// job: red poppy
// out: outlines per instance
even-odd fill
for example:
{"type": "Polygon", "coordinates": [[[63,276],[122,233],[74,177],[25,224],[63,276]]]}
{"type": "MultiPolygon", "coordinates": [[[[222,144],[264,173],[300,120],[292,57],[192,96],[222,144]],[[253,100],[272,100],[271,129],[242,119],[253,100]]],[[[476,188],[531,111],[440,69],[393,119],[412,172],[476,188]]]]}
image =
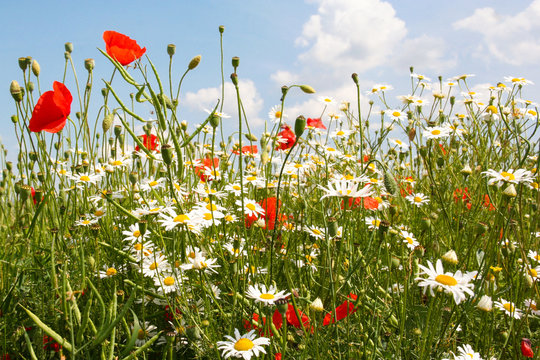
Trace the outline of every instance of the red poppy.
{"type": "Polygon", "coordinates": [[[275,356],[275,360],[282,360],[282,354],[280,353],[276,353],[275,356]]]}
{"type": "MultiPolygon", "coordinates": [[[[288,308],[286,312],[286,319],[288,324],[293,326],[297,328],[302,328],[302,326],[299,321],[295,311],[294,312],[294,307],[292,304],[288,304],[288,308]]],[[[309,326],[309,317],[301,311],[298,308],[298,312],[301,318],[303,326],[306,328],[310,327],[309,326]]],[[[313,329],[310,330],[313,331],[313,329]]]]}
{"type": "MultiPolygon", "coordinates": [[[[252,145],[254,146],[247,145],[249,146],[243,146],[242,149],[242,153],[244,154],[253,153],[251,154],[256,154],[258,153],[258,149],[257,145],[252,145]]],[[[239,151],[237,150],[233,150],[232,153],[238,155],[239,155],[239,151]]]]}
{"type": "Polygon", "coordinates": [[[289,126],[285,124],[286,125],[282,125],[282,131],[278,133],[278,136],[284,141],[279,143],[276,149],[282,150],[286,150],[291,148],[294,144],[296,140],[296,136],[295,134],[289,126]]]}
{"type": "Polygon", "coordinates": [[[321,129],[327,129],[323,123],[322,122],[321,118],[313,118],[315,119],[309,118],[308,117],[306,125],[311,127],[321,129]]]}
{"type": "Polygon", "coordinates": [[[531,346],[532,344],[530,340],[526,338],[522,338],[521,343],[521,351],[523,356],[530,358],[534,357],[534,353],[531,346]]]}
{"type": "MultiPolygon", "coordinates": [[[[260,321],[259,322],[260,316],[256,313],[254,313],[252,319],[255,322],[259,323],[259,326],[254,325],[248,320],[244,320],[244,328],[248,330],[254,329],[258,331],[260,336],[273,336],[271,329],[269,333],[265,333],[263,330],[266,324],[266,317],[262,317],[262,325],[260,321]]],[[[272,317],[272,321],[275,327],[278,331],[282,326],[283,322],[280,313],[276,310],[272,317]]]]}
{"type": "MultiPolygon", "coordinates": [[[[350,314],[355,313],[357,309],[354,308],[354,303],[347,300],[340,305],[336,308],[336,315],[337,321],[341,320],[346,317],[350,314]]],[[[326,326],[330,324],[335,322],[333,318],[333,312],[326,315],[323,321],[323,326],[326,326]]],[[[355,301],[357,300],[357,296],[351,292],[348,297],[348,298],[355,301]]]]}
{"type": "Polygon", "coordinates": [[[67,118],[70,113],[72,100],[72,96],[69,90],[62,83],[55,81],[53,84],[53,90],[43,93],[39,99],[33,111],[29,124],[29,131],[36,132],[45,131],[51,133],[56,133],[62,130],[66,123],[67,118]]]}
{"type": "MultiPolygon", "coordinates": [[[[281,200],[278,205],[276,197],[270,197],[258,202],[259,205],[264,209],[265,213],[264,217],[265,221],[265,225],[264,228],[270,230],[274,230],[276,222],[276,215],[279,222],[285,221],[288,218],[284,215],[279,213],[279,209],[281,206],[281,200]]],[[[246,215],[245,220],[246,227],[250,227],[253,223],[259,219],[259,216],[253,215],[246,215]]]]}
{"type": "MultiPolygon", "coordinates": [[[[144,135],[140,136],[139,137],[145,148],[146,148],[151,151],[159,151],[158,147],[159,143],[159,139],[156,135],[152,134],[148,137],[145,133],[144,135]]],[[[135,148],[136,152],[140,150],[140,147],[137,145],[135,148]]]]}
{"type": "Polygon", "coordinates": [[[136,41],[123,34],[113,31],[105,31],[103,34],[103,39],[106,44],[106,53],[121,64],[125,66],[138,59],[146,52],[146,48],[141,48],[136,41]]]}
{"type": "MultiPolygon", "coordinates": [[[[292,304],[288,304],[287,310],[285,314],[287,324],[296,328],[302,328],[292,304]]],[[[274,325],[277,330],[281,329],[283,322],[283,318],[280,312],[276,309],[272,317],[272,321],[274,325]]],[[[244,319],[244,327],[248,330],[253,329],[258,330],[261,336],[266,335],[273,336],[272,331],[268,334],[264,334],[262,329],[260,327],[252,325],[250,321],[244,319]]],[[[309,317],[301,311],[297,310],[300,316],[303,324],[306,329],[309,327],[309,317]]],[[[266,318],[263,316],[261,325],[259,321],[260,318],[258,314],[254,313],[252,318],[254,322],[258,322],[263,328],[266,323],[266,318]]],[[[311,328],[311,332],[313,332],[313,328],[311,328]]]]}
{"type": "Polygon", "coordinates": [[[43,349],[46,350],[51,350],[57,352],[59,352],[62,347],[62,346],[57,343],[53,338],[48,336],[49,335],[43,335],[43,349]]]}
{"type": "Polygon", "coordinates": [[[488,211],[492,211],[496,209],[495,208],[494,205],[490,202],[490,198],[489,195],[486,194],[484,197],[484,199],[483,206],[489,209],[488,210],[488,211]]]}
{"type": "Polygon", "coordinates": [[[199,159],[200,163],[202,164],[195,167],[195,172],[203,182],[207,182],[207,181],[212,179],[212,177],[211,176],[207,174],[206,170],[215,171],[213,170],[219,167],[219,158],[214,158],[213,160],[209,158],[204,158],[206,159],[199,159]]]}

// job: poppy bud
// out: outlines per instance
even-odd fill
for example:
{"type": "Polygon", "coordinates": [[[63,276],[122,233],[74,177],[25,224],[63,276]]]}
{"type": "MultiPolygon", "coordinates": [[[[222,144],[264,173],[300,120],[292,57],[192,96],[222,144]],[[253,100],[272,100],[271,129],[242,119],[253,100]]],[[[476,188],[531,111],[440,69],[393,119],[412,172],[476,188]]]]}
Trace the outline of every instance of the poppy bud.
{"type": "Polygon", "coordinates": [[[188,66],[188,69],[191,70],[195,69],[199,64],[201,60],[201,55],[196,55],[198,56],[193,57],[190,62],[188,66]]]}
{"type": "Polygon", "coordinates": [[[66,42],[65,45],[65,51],[69,53],[72,53],[73,49],[73,43],[69,42],[66,42]]]}
{"type": "Polygon", "coordinates": [[[29,81],[27,87],[28,87],[28,91],[30,92],[34,92],[33,91],[35,88],[35,84],[31,81],[29,81]]]}
{"type": "Polygon", "coordinates": [[[257,138],[254,134],[250,133],[246,133],[245,136],[248,140],[255,142],[259,140],[257,138]]]}
{"type": "Polygon", "coordinates": [[[106,88],[102,88],[101,91],[102,96],[105,97],[108,95],[108,89],[106,88]]]}
{"type": "Polygon", "coordinates": [[[92,71],[95,67],[95,60],[90,58],[86,59],[85,60],[84,65],[86,69],[88,72],[92,72],[92,71]]]}
{"type": "Polygon", "coordinates": [[[220,25],[219,28],[218,27],[220,33],[222,34],[224,32],[225,28],[223,25],[220,25]]]}
{"type": "Polygon", "coordinates": [[[394,195],[398,193],[399,189],[398,185],[395,179],[389,172],[385,172],[383,181],[386,189],[390,194],[394,195]]]}
{"type": "Polygon", "coordinates": [[[114,128],[114,134],[116,138],[118,138],[122,132],[122,126],[120,125],[115,125],[114,128]]]}
{"type": "Polygon", "coordinates": [[[141,234],[141,236],[144,236],[147,230],[147,226],[148,224],[146,220],[142,220],[138,222],[139,228],[139,230],[141,234]]]}
{"type": "Polygon", "coordinates": [[[210,123],[211,125],[214,129],[218,127],[220,122],[220,117],[217,115],[215,114],[214,113],[210,119],[210,123]]]}
{"type": "Polygon", "coordinates": [[[278,299],[280,300],[276,301],[277,307],[277,309],[282,316],[286,316],[285,315],[288,309],[288,300],[286,299],[278,299]]]}
{"type": "Polygon", "coordinates": [[[453,106],[455,103],[455,96],[451,96],[450,99],[450,104],[453,106]]]}
{"type": "Polygon", "coordinates": [[[235,86],[238,86],[238,80],[237,75],[236,73],[232,73],[230,77],[232,81],[235,86]]]}
{"type": "MultiPolygon", "coordinates": [[[[111,127],[114,121],[114,113],[113,115],[112,113],[105,116],[102,122],[102,128],[104,133],[108,131],[111,127]]],[[[116,132],[116,129],[115,130],[116,132]]]]}
{"type": "Polygon", "coordinates": [[[337,236],[338,234],[338,226],[337,221],[334,217],[328,219],[328,233],[331,238],[333,238],[337,236]]]}
{"type": "Polygon", "coordinates": [[[472,174],[472,170],[470,166],[468,165],[470,164],[466,164],[460,172],[465,175],[468,176],[466,175],[470,175],[472,174]]]}
{"type": "Polygon", "coordinates": [[[171,57],[175,54],[176,48],[177,47],[173,44],[168,44],[167,47],[167,52],[170,57],[171,57]]]}
{"type": "Polygon", "coordinates": [[[25,57],[20,57],[18,60],[19,67],[23,70],[23,73],[26,70],[27,66],[27,58],[25,57]]]}
{"type": "Polygon", "coordinates": [[[164,144],[161,146],[161,150],[162,158],[166,165],[170,166],[172,162],[172,157],[173,155],[172,150],[172,146],[169,144],[164,144]]]}
{"type": "Polygon", "coordinates": [[[35,60],[33,60],[32,65],[32,71],[35,76],[38,77],[40,73],[40,67],[39,63],[35,60]]]}
{"type": "Polygon", "coordinates": [[[236,69],[239,65],[239,57],[236,56],[232,58],[232,65],[236,73],[236,69]]]}
{"type": "Polygon", "coordinates": [[[13,80],[10,85],[10,92],[15,101],[19,102],[22,101],[23,95],[23,91],[16,80],[13,80]]]}
{"type": "Polygon", "coordinates": [[[11,118],[11,120],[14,124],[18,122],[18,117],[16,115],[12,115],[11,118]]]}
{"type": "Polygon", "coordinates": [[[300,116],[296,118],[295,125],[295,134],[298,139],[303,133],[305,129],[306,125],[306,120],[304,116],[300,115],[300,116]]]}
{"type": "Polygon", "coordinates": [[[456,252],[454,250],[450,250],[443,255],[442,256],[442,260],[450,264],[456,265],[457,263],[458,265],[458,260],[456,252]]]}
{"type": "Polygon", "coordinates": [[[131,172],[128,177],[131,184],[133,185],[137,183],[138,179],[138,174],[135,172],[131,172]]]}
{"type": "Polygon", "coordinates": [[[311,86],[307,85],[301,85],[300,87],[303,92],[308,94],[312,94],[316,92],[311,86]]]}
{"type": "Polygon", "coordinates": [[[534,357],[534,353],[533,353],[531,340],[530,340],[527,338],[522,338],[521,343],[521,351],[523,356],[531,358],[534,357]]]}

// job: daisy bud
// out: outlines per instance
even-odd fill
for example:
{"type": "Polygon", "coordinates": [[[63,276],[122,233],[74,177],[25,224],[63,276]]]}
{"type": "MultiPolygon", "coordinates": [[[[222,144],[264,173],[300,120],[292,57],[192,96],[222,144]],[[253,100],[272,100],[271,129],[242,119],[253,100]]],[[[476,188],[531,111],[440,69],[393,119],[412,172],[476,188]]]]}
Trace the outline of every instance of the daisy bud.
{"type": "Polygon", "coordinates": [[[236,73],[232,73],[230,77],[232,82],[235,86],[238,86],[238,78],[236,73]]]}
{"type": "Polygon", "coordinates": [[[457,263],[458,265],[458,260],[456,252],[453,250],[449,250],[449,251],[445,253],[442,257],[442,260],[450,264],[456,265],[457,263]]]}
{"type": "Polygon", "coordinates": [[[451,96],[450,99],[450,104],[453,106],[455,103],[455,96],[451,96]]]}
{"type": "Polygon", "coordinates": [[[182,130],[185,130],[183,131],[187,130],[188,125],[187,122],[188,121],[183,120],[180,124],[182,130]]]}
{"type": "Polygon", "coordinates": [[[357,73],[353,73],[352,76],[352,80],[353,78],[354,83],[358,85],[359,83],[358,75],[357,73]]]}
{"type": "Polygon", "coordinates": [[[85,58],[84,64],[85,68],[88,72],[92,72],[92,71],[95,67],[95,60],[90,58],[86,59],[85,58]]]}
{"type": "Polygon", "coordinates": [[[308,94],[312,94],[316,92],[311,86],[307,85],[301,85],[300,87],[303,92],[308,94]]]}
{"type": "Polygon", "coordinates": [[[222,25],[220,25],[218,29],[219,29],[219,31],[221,34],[224,33],[225,27],[222,25]]]}
{"type": "Polygon", "coordinates": [[[10,172],[11,172],[13,165],[14,164],[10,161],[6,162],[6,169],[10,172]]]}
{"type": "Polygon", "coordinates": [[[460,172],[465,175],[470,175],[472,174],[472,170],[470,166],[468,165],[470,164],[466,164],[460,172]]]}
{"type": "Polygon", "coordinates": [[[300,116],[296,118],[295,125],[295,134],[297,138],[301,137],[305,129],[306,125],[306,120],[304,116],[300,115],[300,116]]]}
{"type": "Polygon", "coordinates": [[[263,165],[266,165],[269,161],[269,155],[268,150],[267,152],[266,150],[262,152],[261,157],[261,161],[263,165]]]}
{"type": "Polygon", "coordinates": [[[338,226],[337,221],[334,217],[328,219],[328,233],[331,238],[333,238],[337,236],[338,232],[338,226]]]}
{"type": "Polygon", "coordinates": [[[171,57],[175,54],[176,48],[177,47],[173,44],[168,44],[167,47],[167,52],[170,57],[171,57]]]}
{"type": "Polygon", "coordinates": [[[33,60],[32,65],[32,71],[35,76],[38,77],[40,73],[40,67],[39,63],[35,60],[33,60]]]}
{"type": "Polygon", "coordinates": [[[254,134],[250,133],[246,133],[245,136],[249,141],[257,142],[258,140],[258,139],[254,134]]]}
{"type": "Polygon", "coordinates": [[[69,53],[72,53],[73,49],[73,43],[69,42],[66,42],[65,45],[65,51],[69,53]]]}
{"type": "Polygon", "coordinates": [[[201,60],[201,55],[196,55],[198,56],[193,57],[190,62],[188,66],[188,69],[191,70],[195,69],[199,64],[201,60]]]}
{"type": "Polygon", "coordinates": [[[511,184],[503,191],[503,195],[509,197],[516,197],[517,195],[516,189],[515,188],[513,184],[511,184]]]}
{"type": "Polygon", "coordinates": [[[316,312],[322,312],[324,311],[324,307],[322,302],[320,298],[317,297],[310,305],[310,309],[316,312]]]}
{"type": "Polygon", "coordinates": [[[487,295],[483,295],[480,299],[477,305],[477,308],[481,310],[486,312],[490,312],[492,309],[492,298],[487,295]]]}
{"type": "Polygon", "coordinates": [[[10,92],[14,100],[18,102],[22,101],[23,95],[23,91],[22,89],[16,80],[13,80],[10,85],[10,92]]]}
{"type": "Polygon", "coordinates": [[[162,158],[166,165],[170,166],[172,162],[172,154],[173,156],[172,150],[172,146],[169,144],[164,144],[161,146],[161,150],[162,158]]]}

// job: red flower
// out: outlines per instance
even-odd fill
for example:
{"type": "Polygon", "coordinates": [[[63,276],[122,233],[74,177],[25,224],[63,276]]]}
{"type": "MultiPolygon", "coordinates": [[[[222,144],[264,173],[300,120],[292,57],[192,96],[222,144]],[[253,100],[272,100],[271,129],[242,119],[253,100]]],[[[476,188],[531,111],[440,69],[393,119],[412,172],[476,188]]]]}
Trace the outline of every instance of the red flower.
{"type": "Polygon", "coordinates": [[[216,170],[215,169],[219,167],[219,158],[214,158],[213,160],[209,158],[204,158],[206,159],[199,159],[199,161],[203,163],[202,164],[195,167],[195,172],[203,182],[207,182],[207,181],[212,179],[212,177],[206,173],[208,169],[212,172],[216,170]]]}
{"type": "Polygon", "coordinates": [[[278,133],[278,136],[281,137],[282,141],[284,141],[279,143],[276,149],[285,150],[290,149],[294,144],[296,140],[296,135],[288,125],[282,125],[282,131],[278,133]]]}
{"type": "Polygon", "coordinates": [[[523,356],[530,358],[534,357],[534,355],[533,351],[531,347],[532,344],[530,340],[526,338],[522,338],[521,343],[521,351],[523,356]]]}
{"type": "Polygon", "coordinates": [[[317,118],[311,119],[313,118],[308,118],[307,121],[307,126],[320,129],[327,129],[323,123],[322,122],[321,118],[317,118]]]}
{"type": "Polygon", "coordinates": [[[103,39],[106,44],[106,53],[121,64],[125,66],[138,59],[146,52],[146,48],[140,48],[136,41],[127,36],[114,31],[105,31],[103,34],[103,39]]]}
{"type": "Polygon", "coordinates": [[[488,211],[492,211],[496,209],[495,208],[492,203],[491,205],[489,194],[488,196],[487,193],[484,197],[484,199],[483,206],[489,209],[488,210],[488,211]]]}
{"type": "Polygon", "coordinates": [[[46,350],[51,350],[57,352],[63,347],[57,343],[53,338],[48,336],[49,335],[43,335],[43,349],[46,350]]]}
{"type": "MultiPolygon", "coordinates": [[[[265,225],[264,228],[270,230],[274,230],[276,222],[276,214],[278,222],[282,222],[286,220],[286,216],[279,213],[279,209],[281,206],[281,200],[278,206],[276,197],[270,197],[258,202],[259,205],[264,209],[265,213],[264,217],[265,221],[265,225]]],[[[253,223],[259,219],[259,216],[253,215],[246,215],[245,220],[246,227],[250,227],[253,223]]]]}
{"type": "MultiPolygon", "coordinates": [[[[444,156],[445,154],[446,156],[447,152],[443,146],[443,145],[439,143],[437,144],[444,156]]],[[[435,146],[435,151],[437,148],[437,146],[435,146]]]]}
{"type": "MultiPolygon", "coordinates": [[[[346,317],[350,314],[356,312],[353,302],[346,300],[340,305],[336,309],[336,315],[337,321],[341,320],[346,317]]],[[[326,315],[323,321],[323,326],[326,326],[330,324],[335,322],[333,318],[333,312],[326,315]]],[[[356,302],[357,297],[354,293],[350,293],[348,298],[356,302]]]]}
{"type": "Polygon", "coordinates": [[[280,353],[276,353],[275,356],[275,360],[282,360],[282,354],[280,353]]]}
{"type": "MultiPolygon", "coordinates": [[[[257,145],[252,145],[254,146],[247,145],[249,146],[243,146],[242,149],[242,153],[245,154],[249,153],[256,154],[258,153],[258,149],[257,145]]],[[[239,155],[239,151],[237,150],[232,150],[232,153],[238,155],[239,155]]]]}
{"type": "MultiPolygon", "coordinates": [[[[298,328],[302,328],[294,310],[294,306],[292,304],[288,304],[288,308],[285,314],[286,320],[288,325],[298,328]]],[[[272,317],[272,321],[274,325],[277,330],[281,329],[283,322],[283,318],[280,312],[276,309],[272,317]]],[[[260,336],[266,335],[267,336],[273,336],[273,333],[265,334],[261,328],[257,326],[252,325],[250,321],[244,319],[244,327],[248,330],[253,329],[258,330],[260,336]]],[[[300,316],[305,329],[309,328],[309,317],[301,311],[297,310],[300,316]]],[[[262,325],[259,320],[260,318],[258,314],[254,313],[252,318],[254,322],[258,322],[263,328],[266,323],[266,319],[264,316],[262,319],[262,325]]],[[[311,328],[311,332],[313,332],[313,328],[311,328]]]]}
{"type": "MultiPolygon", "coordinates": [[[[294,307],[292,304],[288,304],[288,308],[286,312],[286,319],[288,324],[293,326],[297,328],[302,328],[295,311],[294,312],[294,307]]],[[[301,311],[299,309],[298,312],[301,318],[303,326],[306,328],[310,327],[309,326],[309,317],[301,311]]]]}
{"type": "Polygon", "coordinates": [[[72,100],[72,96],[70,92],[65,86],[64,84],[55,81],[53,84],[53,90],[43,93],[39,99],[33,111],[29,124],[29,130],[35,132],[46,131],[50,133],[56,133],[62,130],[66,123],[67,118],[70,113],[72,100]]]}
{"type": "MultiPolygon", "coordinates": [[[[151,151],[158,151],[159,140],[156,135],[152,134],[151,134],[149,138],[146,134],[143,135],[138,137],[141,138],[141,142],[142,142],[144,147],[151,151]]],[[[140,147],[137,145],[135,148],[136,152],[140,150],[140,147]]]]}

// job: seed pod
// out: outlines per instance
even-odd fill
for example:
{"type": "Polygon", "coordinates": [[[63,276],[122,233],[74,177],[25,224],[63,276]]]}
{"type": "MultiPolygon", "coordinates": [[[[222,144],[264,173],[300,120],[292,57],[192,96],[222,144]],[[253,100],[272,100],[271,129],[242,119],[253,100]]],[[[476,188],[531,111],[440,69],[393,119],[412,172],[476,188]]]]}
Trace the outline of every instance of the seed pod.
{"type": "Polygon", "coordinates": [[[173,44],[168,44],[167,47],[167,52],[170,57],[171,57],[175,54],[176,48],[177,47],[173,44]]]}
{"type": "Polygon", "coordinates": [[[37,77],[38,77],[40,73],[40,67],[39,63],[35,60],[33,60],[32,63],[32,69],[31,67],[33,74],[37,77]]]}
{"type": "Polygon", "coordinates": [[[65,45],[65,51],[69,53],[72,53],[73,51],[73,43],[69,42],[66,42],[65,45]]]}
{"type": "MultiPolygon", "coordinates": [[[[102,128],[104,133],[108,131],[111,127],[114,121],[114,114],[110,113],[111,114],[106,115],[103,120],[102,123],[102,128]]],[[[115,133],[116,131],[116,126],[115,128],[115,133]]]]}
{"type": "Polygon", "coordinates": [[[188,65],[188,69],[191,70],[195,69],[199,64],[201,60],[201,55],[196,55],[198,56],[193,57],[188,65]]]}
{"type": "Polygon", "coordinates": [[[90,58],[86,59],[85,60],[84,65],[88,72],[92,72],[92,71],[95,67],[95,60],[90,58]]]}
{"type": "Polygon", "coordinates": [[[214,113],[210,119],[210,123],[211,125],[214,129],[218,127],[220,122],[220,117],[217,115],[215,114],[214,113]]]}
{"type": "Polygon", "coordinates": [[[297,138],[301,137],[305,129],[306,125],[306,120],[304,116],[300,115],[300,116],[296,118],[295,125],[295,134],[297,138]]]}
{"type": "Polygon", "coordinates": [[[239,61],[240,61],[239,57],[236,56],[232,58],[232,65],[235,70],[236,73],[236,69],[239,65],[239,61]]]}
{"type": "Polygon", "coordinates": [[[18,102],[22,101],[24,93],[23,94],[23,90],[20,86],[16,80],[13,80],[10,85],[10,92],[14,100],[18,102]]]}
{"type": "Polygon", "coordinates": [[[399,187],[394,177],[393,177],[388,171],[384,173],[384,179],[383,177],[384,184],[386,189],[390,194],[395,195],[399,192],[399,187]]]}
{"type": "Polygon", "coordinates": [[[164,144],[161,146],[161,150],[162,158],[166,165],[170,166],[172,162],[173,153],[172,150],[172,146],[169,144],[164,144]]]}
{"type": "Polygon", "coordinates": [[[311,86],[307,85],[301,85],[300,87],[303,92],[308,94],[312,94],[316,92],[311,86]]]}

